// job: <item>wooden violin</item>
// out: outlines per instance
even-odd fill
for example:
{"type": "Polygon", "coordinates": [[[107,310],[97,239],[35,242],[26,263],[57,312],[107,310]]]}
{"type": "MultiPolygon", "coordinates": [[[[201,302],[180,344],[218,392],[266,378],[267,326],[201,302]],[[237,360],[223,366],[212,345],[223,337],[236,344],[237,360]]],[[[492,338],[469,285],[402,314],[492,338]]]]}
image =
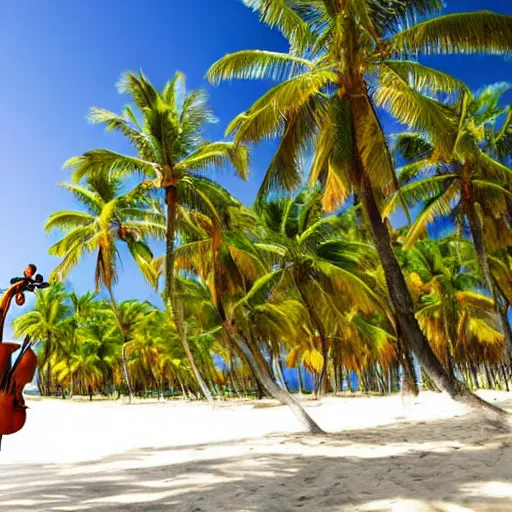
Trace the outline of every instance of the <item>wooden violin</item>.
{"type": "Polygon", "coordinates": [[[29,265],[24,272],[24,277],[12,278],[11,284],[0,301],[0,446],[2,436],[15,433],[22,429],[26,420],[26,407],[22,392],[25,386],[32,381],[37,367],[37,357],[31,348],[32,344],[30,337],[26,337],[22,345],[15,343],[3,341],[3,330],[8,310],[13,299],[21,306],[25,303],[24,291],[32,292],[39,288],[44,288],[50,285],[43,282],[43,277],[38,274],[33,278],[37,268],[33,265],[29,265]],[[18,352],[16,359],[12,361],[14,352],[18,352]]]}

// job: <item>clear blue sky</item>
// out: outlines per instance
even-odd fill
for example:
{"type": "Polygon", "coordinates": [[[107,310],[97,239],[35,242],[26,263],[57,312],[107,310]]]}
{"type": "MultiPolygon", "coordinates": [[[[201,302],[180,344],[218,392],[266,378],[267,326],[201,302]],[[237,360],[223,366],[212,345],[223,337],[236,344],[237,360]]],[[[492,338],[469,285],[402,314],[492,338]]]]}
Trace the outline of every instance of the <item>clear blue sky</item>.
{"type": "MultiPolygon", "coordinates": [[[[83,118],[92,105],[119,112],[128,99],[116,93],[115,84],[123,70],[142,70],[159,87],[179,69],[187,75],[189,88],[206,87],[210,92],[211,104],[221,121],[210,130],[210,138],[221,138],[226,124],[265,90],[265,85],[252,82],[238,82],[213,88],[204,81],[204,73],[215,60],[227,53],[246,48],[286,50],[286,46],[279,34],[258,23],[257,17],[238,0],[198,0],[194,2],[162,0],[139,1],[131,0],[91,0],[84,2],[24,0],[24,2],[4,2],[0,22],[0,56],[2,129],[0,139],[0,185],[2,205],[0,268],[0,288],[7,286],[9,279],[20,272],[28,262],[35,262],[45,277],[57,263],[46,254],[51,241],[43,231],[44,220],[52,211],[76,207],[73,200],[55,184],[68,178],[67,172],[61,170],[64,160],[90,149],[104,146],[121,152],[129,149],[118,135],[105,134],[102,128],[88,125],[83,118]]],[[[512,64],[496,57],[431,57],[425,62],[460,77],[474,89],[495,81],[512,79],[512,64]]],[[[244,184],[226,173],[220,181],[246,203],[253,199],[270,153],[268,146],[257,149],[254,154],[252,179],[244,184]]],[[[125,256],[124,269],[116,293],[120,299],[153,297],[125,256]]],[[[487,9],[512,15],[512,3],[508,0],[448,0],[448,12],[487,9]]],[[[80,292],[91,287],[93,280],[92,262],[86,262],[70,275],[73,284],[80,292]]]]}

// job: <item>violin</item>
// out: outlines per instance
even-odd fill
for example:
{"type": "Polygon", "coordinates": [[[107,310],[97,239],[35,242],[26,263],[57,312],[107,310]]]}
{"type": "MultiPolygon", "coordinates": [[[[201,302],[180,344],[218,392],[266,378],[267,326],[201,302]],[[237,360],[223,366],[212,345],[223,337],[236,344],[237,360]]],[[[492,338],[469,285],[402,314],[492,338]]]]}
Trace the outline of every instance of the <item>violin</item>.
{"type": "Polygon", "coordinates": [[[15,299],[17,305],[22,306],[25,302],[24,293],[47,287],[49,284],[43,282],[43,277],[39,274],[32,278],[37,268],[33,265],[29,265],[24,272],[24,277],[11,279],[11,284],[0,301],[0,447],[3,435],[9,435],[17,432],[22,429],[26,421],[26,408],[23,393],[24,386],[32,381],[37,367],[37,355],[33,352],[31,339],[28,335],[21,346],[17,343],[3,342],[3,329],[8,310],[13,299],[15,299]],[[14,352],[18,352],[16,359],[12,361],[14,352]]]}

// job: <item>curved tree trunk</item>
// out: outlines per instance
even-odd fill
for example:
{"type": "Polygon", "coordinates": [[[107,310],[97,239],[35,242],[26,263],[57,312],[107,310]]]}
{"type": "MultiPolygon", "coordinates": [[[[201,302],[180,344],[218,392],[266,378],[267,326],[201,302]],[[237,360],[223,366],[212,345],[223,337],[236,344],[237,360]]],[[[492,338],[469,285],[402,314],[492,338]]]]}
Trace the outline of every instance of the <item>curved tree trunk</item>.
{"type": "Polygon", "coordinates": [[[174,315],[177,329],[182,347],[191,366],[194,375],[200,388],[202,393],[207,400],[210,406],[213,408],[215,404],[211,393],[204,381],[200,373],[188,343],[186,325],[183,319],[183,306],[181,302],[179,302],[174,315]]]}
{"type": "Polygon", "coordinates": [[[124,334],[123,336],[122,355],[122,366],[124,379],[128,390],[129,400],[130,404],[132,400],[134,395],[130,380],[127,362],[126,353],[126,344],[124,340],[124,334]]]}
{"type": "Polygon", "coordinates": [[[258,350],[252,350],[249,344],[238,341],[229,323],[225,321],[225,330],[230,340],[254,371],[258,379],[269,394],[275,399],[284,405],[290,407],[292,411],[300,422],[307,428],[310,433],[323,433],[323,431],[316,422],[312,419],[299,402],[296,401],[291,394],[281,388],[271,379],[263,357],[258,350]]]}
{"type": "Polygon", "coordinates": [[[438,388],[448,393],[453,399],[473,408],[480,410],[490,421],[497,421],[503,424],[508,423],[507,413],[501,409],[481,399],[473,393],[462,383],[449,374],[437,358],[416,319],[413,302],[400,266],[393,251],[389,231],[383,221],[371,186],[368,179],[364,179],[364,188],[363,203],[371,228],[376,248],[384,270],[391,302],[402,333],[405,341],[416,355],[425,370],[438,388]]]}
{"type": "Polygon", "coordinates": [[[165,269],[165,284],[164,297],[168,308],[172,311],[177,331],[182,345],[195,377],[204,396],[213,408],[214,404],[212,396],[200,374],[190,349],[187,338],[186,329],[183,319],[182,305],[177,303],[174,293],[174,279],[175,243],[177,227],[178,192],[176,182],[166,187],[165,192],[166,205],[167,209],[166,228],[166,246],[165,269]]]}
{"type": "MultiPolygon", "coordinates": [[[[398,348],[401,353],[402,363],[404,370],[405,376],[408,381],[409,388],[414,395],[418,396],[419,392],[418,383],[415,370],[414,365],[413,359],[409,349],[400,336],[398,336],[397,339],[398,348]]],[[[391,389],[388,391],[391,392],[391,389]]]]}

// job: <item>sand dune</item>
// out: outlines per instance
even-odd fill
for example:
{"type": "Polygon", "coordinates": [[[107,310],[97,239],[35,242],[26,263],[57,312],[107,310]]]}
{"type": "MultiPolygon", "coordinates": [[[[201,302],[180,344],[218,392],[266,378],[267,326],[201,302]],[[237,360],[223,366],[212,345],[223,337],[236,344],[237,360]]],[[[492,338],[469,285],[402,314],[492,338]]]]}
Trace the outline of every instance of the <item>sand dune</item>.
{"type": "MultiPolygon", "coordinates": [[[[119,402],[71,402],[59,400],[31,401],[27,427],[17,435],[5,437],[0,459],[0,510],[8,512],[35,511],[115,511],[284,511],[291,510],[427,512],[512,511],[512,435],[493,430],[446,397],[426,392],[416,403],[403,407],[400,397],[328,398],[321,403],[307,402],[306,406],[314,418],[330,433],[322,436],[305,436],[291,412],[285,407],[255,407],[251,404],[222,404],[214,410],[203,404],[190,403],[140,404],[124,405],[119,402]]],[[[483,396],[512,410],[512,393],[486,392],[483,396]]]]}

